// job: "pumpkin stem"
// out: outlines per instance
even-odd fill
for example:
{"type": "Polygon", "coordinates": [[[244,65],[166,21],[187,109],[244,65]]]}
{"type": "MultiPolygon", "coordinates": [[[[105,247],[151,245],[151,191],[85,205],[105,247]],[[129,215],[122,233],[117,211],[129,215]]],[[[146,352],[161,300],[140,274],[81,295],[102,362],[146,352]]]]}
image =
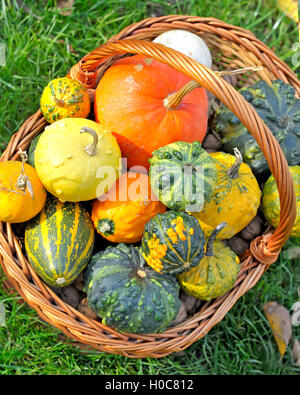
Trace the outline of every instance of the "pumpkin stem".
{"type": "Polygon", "coordinates": [[[66,104],[64,100],[58,99],[57,100],[56,96],[54,96],[54,100],[56,104],[60,107],[65,107],[66,104]]]}
{"type": "Polygon", "coordinates": [[[239,169],[243,161],[243,158],[240,152],[237,148],[234,148],[234,153],[236,157],[236,159],[234,163],[231,168],[227,171],[227,174],[230,178],[235,179],[238,177],[239,169]]]}
{"type": "Polygon", "coordinates": [[[24,173],[24,165],[28,159],[28,157],[27,153],[20,148],[19,151],[22,163],[21,169],[21,173],[17,180],[16,187],[23,192],[25,192],[27,188],[29,192],[32,198],[33,198],[33,190],[32,185],[29,179],[24,173]]]}
{"type": "Polygon", "coordinates": [[[213,256],[213,244],[217,235],[223,228],[227,226],[227,224],[226,222],[222,222],[215,228],[207,240],[206,251],[205,255],[208,256],[213,256]]]}
{"type": "Polygon", "coordinates": [[[143,270],[139,269],[138,268],[137,273],[141,278],[145,278],[146,276],[146,272],[143,270]]]}
{"type": "MultiPolygon", "coordinates": [[[[164,106],[165,106],[167,110],[173,110],[177,108],[180,104],[183,98],[189,93],[196,88],[202,87],[201,86],[197,81],[191,80],[178,91],[168,96],[163,100],[164,106]]],[[[215,73],[221,76],[227,75],[240,74],[249,71],[259,71],[263,69],[264,68],[260,67],[251,66],[249,67],[226,71],[228,70],[220,71],[215,71],[215,73]]]]}
{"type": "Polygon", "coordinates": [[[98,231],[106,236],[113,234],[115,230],[114,222],[112,220],[108,219],[102,219],[98,221],[97,226],[98,231]]]}
{"type": "Polygon", "coordinates": [[[177,108],[180,104],[183,98],[194,89],[200,87],[201,85],[197,82],[193,80],[191,80],[179,90],[179,91],[169,95],[163,101],[163,103],[167,110],[172,110],[177,108]]]}
{"type": "Polygon", "coordinates": [[[95,156],[97,152],[98,136],[95,130],[89,127],[82,127],[80,131],[80,133],[88,133],[93,137],[93,141],[92,144],[85,147],[85,151],[88,155],[93,156],[95,156]]]}

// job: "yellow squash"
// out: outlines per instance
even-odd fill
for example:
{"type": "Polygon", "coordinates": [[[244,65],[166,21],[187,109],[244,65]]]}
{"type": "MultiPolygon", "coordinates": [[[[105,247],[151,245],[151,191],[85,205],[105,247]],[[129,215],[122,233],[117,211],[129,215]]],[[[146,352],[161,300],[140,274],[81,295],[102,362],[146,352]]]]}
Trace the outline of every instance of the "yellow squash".
{"type": "Polygon", "coordinates": [[[226,228],[226,222],[220,224],[216,227],[207,241],[205,255],[198,265],[178,275],[178,279],[181,287],[186,294],[190,295],[202,300],[210,300],[223,295],[233,287],[240,271],[240,261],[238,257],[229,247],[225,245],[223,241],[215,239],[219,231],[226,228]]]}
{"type": "Polygon", "coordinates": [[[192,213],[200,222],[201,226],[205,225],[205,234],[210,235],[213,229],[220,223],[225,221],[227,225],[216,237],[222,239],[230,238],[248,225],[255,216],[260,205],[261,193],[258,183],[249,166],[242,162],[242,158],[238,150],[235,151],[236,156],[222,152],[209,153],[214,160],[217,170],[218,177],[216,186],[214,190],[210,201],[207,201],[201,211],[192,213]]]}
{"type": "Polygon", "coordinates": [[[112,133],[106,130],[99,124],[91,120],[80,118],[67,118],[58,121],[46,127],[37,144],[35,152],[35,168],[43,184],[48,191],[62,202],[68,201],[75,202],[91,200],[104,194],[116,181],[119,175],[119,170],[121,163],[121,152],[117,142],[112,133]]]}
{"type": "MultiPolygon", "coordinates": [[[[279,195],[276,182],[272,174],[265,184],[263,189],[262,208],[264,215],[271,225],[276,228],[279,224],[280,214],[280,206],[279,195]]],[[[289,168],[293,179],[296,197],[297,210],[297,214],[291,236],[300,237],[300,166],[290,166],[289,168]]]]}

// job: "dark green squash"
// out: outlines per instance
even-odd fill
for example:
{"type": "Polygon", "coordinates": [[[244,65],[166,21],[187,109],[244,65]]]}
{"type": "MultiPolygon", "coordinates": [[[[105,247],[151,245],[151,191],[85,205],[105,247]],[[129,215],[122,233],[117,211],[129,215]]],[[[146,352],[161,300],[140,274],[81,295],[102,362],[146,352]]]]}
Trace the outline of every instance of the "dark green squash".
{"type": "Polygon", "coordinates": [[[175,276],[163,275],[156,272],[147,265],[141,255],[141,251],[138,247],[121,243],[116,246],[110,246],[93,256],[86,272],[86,280],[84,290],[86,290],[89,307],[102,318],[102,323],[116,329],[121,332],[138,333],[154,333],[164,330],[178,314],[181,304],[179,297],[179,284],[175,276]]]}
{"type": "Polygon", "coordinates": [[[186,211],[199,211],[202,209],[204,202],[209,201],[217,181],[217,171],[213,160],[207,152],[202,148],[201,143],[197,141],[190,143],[182,141],[178,141],[164,146],[153,152],[153,156],[149,160],[150,164],[149,173],[152,190],[161,202],[171,209],[186,211]]]}
{"type": "MultiPolygon", "coordinates": [[[[268,85],[265,81],[260,81],[251,86],[243,88],[239,91],[243,96],[254,108],[258,114],[270,129],[273,134],[277,139],[287,159],[289,165],[291,166],[300,164],[300,100],[295,97],[295,91],[292,86],[279,79],[268,85]]],[[[226,106],[222,105],[216,111],[216,116],[214,122],[214,129],[220,134],[225,151],[233,154],[235,146],[241,152],[244,162],[250,166],[255,175],[264,177],[270,173],[268,165],[261,150],[255,140],[245,127],[239,120],[226,106]]]]}
{"type": "Polygon", "coordinates": [[[35,167],[34,158],[35,154],[35,150],[38,142],[41,136],[41,134],[38,134],[31,142],[28,151],[28,159],[27,164],[28,162],[31,166],[35,167]]]}
{"type": "Polygon", "coordinates": [[[192,267],[198,265],[204,254],[205,237],[198,221],[194,216],[184,212],[171,210],[162,214],[158,214],[154,217],[146,224],[142,241],[143,256],[146,261],[152,268],[160,273],[176,274],[188,270],[192,267]]]}
{"type": "Polygon", "coordinates": [[[94,243],[94,229],[91,221],[89,215],[81,203],[73,203],[69,202],[63,203],[49,195],[44,208],[35,218],[28,222],[25,232],[25,247],[27,256],[31,265],[38,275],[49,285],[57,287],[63,287],[71,284],[88,263],[92,254],[94,243]]]}

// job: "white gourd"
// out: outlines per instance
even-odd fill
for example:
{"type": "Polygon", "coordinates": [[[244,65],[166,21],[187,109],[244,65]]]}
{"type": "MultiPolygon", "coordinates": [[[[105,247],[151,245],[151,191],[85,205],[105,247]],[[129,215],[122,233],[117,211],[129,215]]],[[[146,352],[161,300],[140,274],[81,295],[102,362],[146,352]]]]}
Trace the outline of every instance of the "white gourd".
{"type": "Polygon", "coordinates": [[[162,44],[177,51],[182,53],[192,58],[198,62],[210,68],[211,68],[212,64],[212,57],[209,49],[205,42],[201,38],[195,34],[188,31],[182,30],[171,30],[163,33],[155,38],[153,42],[162,44]]]}

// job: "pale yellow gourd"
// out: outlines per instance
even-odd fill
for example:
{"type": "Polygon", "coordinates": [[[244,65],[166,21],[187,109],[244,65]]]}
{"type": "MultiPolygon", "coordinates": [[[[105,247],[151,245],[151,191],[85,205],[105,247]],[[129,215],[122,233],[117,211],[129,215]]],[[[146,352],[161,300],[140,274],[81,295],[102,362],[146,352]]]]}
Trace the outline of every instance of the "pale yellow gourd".
{"type": "Polygon", "coordinates": [[[104,130],[101,125],[91,120],[80,118],[67,118],[55,122],[49,126],[46,127],[39,140],[35,152],[35,168],[42,183],[49,192],[63,202],[67,201],[74,202],[91,200],[104,194],[115,182],[118,177],[121,164],[121,152],[118,144],[115,138],[110,131],[104,130]]]}

